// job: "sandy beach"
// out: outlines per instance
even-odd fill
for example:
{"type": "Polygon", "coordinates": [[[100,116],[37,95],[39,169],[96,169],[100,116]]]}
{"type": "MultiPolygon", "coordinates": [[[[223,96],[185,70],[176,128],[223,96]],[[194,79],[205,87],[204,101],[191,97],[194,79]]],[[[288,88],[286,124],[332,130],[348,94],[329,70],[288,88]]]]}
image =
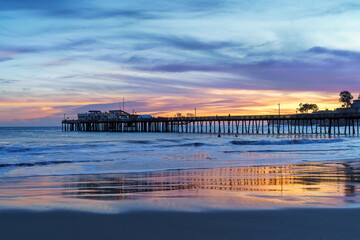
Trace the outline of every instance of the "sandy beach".
{"type": "Polygon", "coordinates": [[[360,209],[285,209],[281,210],[230,211],[201,212],[203,213],[185,212],[147,211],[118,214],[103,214],[65,211],[45,212],[13,211],[0,213],[0,239],[8,240],[23,239],[48,239],[59,240],[66,239],[71,240],[108,239],[195,239],[240,239],[257,240],[263,239],[286,240],[290,239],[295,240],[317,240],[321,239],[328,240],[353,240],[359,238],[360,230],[360,209]]]}
{"type": "Polygon", "coordinates": [[[317,207],[328,208],[358,207],[360,202],[358,182],[359,180],[357,168],[351,167],[345,163],[327,162],[329,163],[315,162],[310,163],[283,165],[202,169],[171,170],[116,174],[93,174],[54,176],[6,177],[1,178],[0,187],[0,209],[40,210],[61,210],[84,211],[102,213],[117,213],[142,210],[192,211],[265,209],[317,207]]]}
{"type": "Polygon", "coordinates": [[[42,176],[18,178],[2,178],[0,185],[0,239],[8,240],[23,239],[72,239],[76,240],[103,239],[282,239],[334,239],[357,239],[360,233],[360,214],[358,194],[358,183],[357,171],[342,163],[308,163],[293,165],[204,169],[174,170],[137,173],[57,176],[42,176]]]}

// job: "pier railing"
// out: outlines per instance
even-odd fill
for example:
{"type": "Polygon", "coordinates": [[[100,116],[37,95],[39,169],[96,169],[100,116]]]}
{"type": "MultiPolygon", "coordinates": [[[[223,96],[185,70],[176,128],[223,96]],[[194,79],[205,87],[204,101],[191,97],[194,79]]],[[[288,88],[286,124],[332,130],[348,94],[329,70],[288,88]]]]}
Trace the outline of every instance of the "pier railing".
{"type": "Polygon", "coordinates": [[[337,134],[359,134],[359,125],[360,113],[324,113],[322,114],[303,114],[281,115],[261,115],[239,116],[234,115],[222,116],[179,117],[136,118],[100,120],[96,119],[76,120],[62,120],[62,130],[65,131],[123,132],[170,132],[223,133],[246,134],[337,134]]]}

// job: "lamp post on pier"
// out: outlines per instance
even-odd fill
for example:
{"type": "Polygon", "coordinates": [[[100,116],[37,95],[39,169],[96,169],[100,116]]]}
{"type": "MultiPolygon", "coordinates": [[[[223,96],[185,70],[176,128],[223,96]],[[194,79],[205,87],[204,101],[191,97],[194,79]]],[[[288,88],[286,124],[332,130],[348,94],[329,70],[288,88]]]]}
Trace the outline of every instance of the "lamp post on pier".
{"type": "Polygon", "coordinates": [[[196,108],[194,108],[195,112],[195,118],[196,116],[196,108]]]}
{"type": "Polygon", "coordinates": [[[280,102],[278,105],[278,113],[280,116],[280,102]]]}

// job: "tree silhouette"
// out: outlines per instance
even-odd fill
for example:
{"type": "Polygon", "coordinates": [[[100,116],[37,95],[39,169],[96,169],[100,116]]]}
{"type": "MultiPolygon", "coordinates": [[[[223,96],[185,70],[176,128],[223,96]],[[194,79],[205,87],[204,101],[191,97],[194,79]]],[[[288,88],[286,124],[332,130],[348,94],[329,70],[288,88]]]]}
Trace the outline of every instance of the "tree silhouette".
{"type": "Polygon", "coordinates": [[[340,95],[339,102],[341,102],[344,104],[341,106],[346,107],[350,107],[351,105],[351,101],[353,98],[352,94],[348,91],[342,91],[341,93],[340,91],[339,97],[340,95]]]}
{"type": "Polygon", "coordinates": [[[315,112],[319,110],[318,106],[316,105],[318,104],[312,104],[304,103],[306,104],[300,103],[299,106],[301,108],[296,109],[302,113],[308,113],[308,111],[310,111],[315,112]]]}

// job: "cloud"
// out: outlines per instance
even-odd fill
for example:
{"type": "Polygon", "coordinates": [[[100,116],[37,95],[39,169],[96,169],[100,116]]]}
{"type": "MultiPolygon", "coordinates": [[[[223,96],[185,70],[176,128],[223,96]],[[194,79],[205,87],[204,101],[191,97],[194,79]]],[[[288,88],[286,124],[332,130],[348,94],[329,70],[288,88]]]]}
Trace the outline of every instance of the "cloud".
{"type": "MultiPolygon", "coordinates": [[[[0,28],[2,39],[0,46],[0,61],[8,69],[0,74],[4,86],[0,96],[8,102],[23,102],[27,107],[29,98],[43,103],[53,102],[52,108],[69,101],[69,105],[79,105],[91,102],[116,101],[116,96],[131,96],[145,106],[149,106],[146,98],[164,98],[154,111],[162,112],[182,106],[191,108],[192,103],[184,100],[196,96],[207,100],[197,102],[201,107],[211,106],[215,109],[240,103],[225,102],[234,97],[230,94],[216,99],[206,93],[210,89],[222,91],[246,89],[246,90],[296,92],[315,90],[319,92],[336,92],[345,88],[356,93],[360,75],[360,56],[358,50],[355,13],[344,14],[358,8],[355,3],[340,3],[334,0],[317,2],[309,4],[309,0],[297,3],[256,1],[209,1],[205,0],[159,1],[134,0],[130,1],[95,0],[91,1],[3,0],[0,5],[3,24],[0,28]],[[12,77],[22,79],[22,84],[6,85],[12,77]],[[328,16],[322,14],[328,10],[328,16]]],[[[254,99],[240,101],[245,107],[253,104],[262,105],[254,99]]]]}
{"type": "Polygon", "coordinates": [[[61,116],[46,116],[48,117],[43,117],[27,119],[23,119],[19,118],[17,119],[13,119],[10,121],[0,121],[0,126],[5,127],[15,127],[19,126],[23,127],[30,126],[60,126],[61,122],[61,116]]]}
{"type": "Polygon", "coordinates": [[[50,2],[46,0],[34,0],[30,1],[26,0],[19,0],[15,1],[9,0],[3,0],[0,5],[0,9],[5,10],[32,10],[37,9],[35,10],[44,9],[51,9],[62,8],[68,6],[73,1],[67,0],[63,0],[59,2],[58,1],[50,2]]]}
{"type": "Polygon", "coordinates": [[[9,61],[14,59],[11,57],[0,57],[0,62],[4,62],[9,61]]]}
{"type": "MultiPolygon", "coordinates": [[[[358,67],[360,64],[360,53],[353,51],[347,51],[318,47],[314,47],[307,51],[298,54],[289,59],[271,59],[260,61],[252,61],[245,63],[240,63],[232,61],[228,62],[219,62],[209,63],[209,61],[203,63],[195,62],[178,62],[166,64],[156,64],[136,67],[136,69],[143,71],[172,73],[170,74],[199,72],[204,73],[217,73],[219,77],[216,79],[210,79],[203,84],[213,87],[217,81],[216,87],[221,88],[248,89],[267,89],[297,91],[306,91],[310,90],[323,91],[337,91],[343,88],[354,89],[360,81],[360,70],[358,67]],[[324,57],[318,57],[319,53],[334,56],[334,58],[324,57]],[[223,78],[220,75],[227,76],[223,78]]],[[[262,57],[266,58],[266,54],[262,57]]]]}
{"type": "MultiPolygon", "coordinates": [[[[60,43],[54,44],[49,44],[48,46],[44,45],[21,46],[7,45],[0,45],[0,51],[3,51],[2,55],[7,56],[14,56],[12,57],[3,57],[4,61],[13,59],[17,55],[27,54],[34,53],[42,53],[56,51],[68,51],[75,50],[80,51],[80,50],[84,51],[88,51],[90,47],[93,47],[100,42],[92,38],[83,38],[79,39],[68,40],[60,43]]],[[[0,55],[0,62],[1,60],[1,53],[0,55]]]]}
{"type": "Polygon", "coordinates": [[[214,50],[231,47],[237,46],[239,45],[232,42],[222,41],[201,41],[192,37],[186,36],[151,36],[148,38],[156,40],[162,45],[165,44],[179,49],[188,50],[196,50],[205,51],[214,50]]]}
{"type": "Polygon", "coordinates": [[[30,2],[27,0],[20,0],[14,1],[8,0],[4,0],[0,6],[0,9],[8,11],[15,11],[19,10],[24,11],[30,11],[33,13],[40,15],[57,18],[91,19],[114,18],[123,18],[144,20],[149,19],[157,19],[162,16],[159,14],[154,14],[157,12],[135,9],[127,9],[117,4],[113,4],[112,8],[102,8],[97,6],[97,1],[90,2],[88,1],[76,1],[64,0],[60,1],[52,2],[41,0],[34,0],[30,2]]]}
{"type": "Polygon", "coordinates": [[[62,10],[55,10],[47,12],[46,11],[46,15],[54,17],[65,18],[69,18],[88,19],[96,19],[117,18],[124,18],[141,20],[156,19],[162,18],[160,17],[162,16],[148,11],[138,10],[111,10],[89,9],[64,9],[62,10]]]}
{"type": "Polygon", "coordinates": [[[58,60],[55,60],[46,62],[41,64],[41,66],[49,67],[60,66],[69,64],[71,61],[67,59],[62,59],[58,60]]]}
{"type": "Polygon", "coordinates": [[[5,79],[0,79],[0,83],[3,84],[8,84],[16,82],[20,81],[19,80],[15,80],[5,79]]]}
{"type": "MultiPolygon", "coordinates": [[[[99,110],[104,112],[105,111],[113,110],[122,109],[122,98],[119,98],[119,102],[108,103],[96,104],[90,104],[82,106],[65,106],[57,107],[57,109],[60,109],[64,111],[68,114],[72,115],[84,112],[88,112],[90,110],[99,110]]],[[[143,109],[147,107],[148,107],[148,103],[144,101],[128,101],[128,99],[125,103],[125,107],[128,112],[130,112],[135,108],[139,109],[139,108],[143,109]]]]}
{"type": "Polygon", "coordinates": [[[323,12],[324,15],[333,15],[342,14],[348,12],[359,11],[360,9],[360,4],[353,3],[349,2],[345,2],[343,3],[337,4],[333,6],[329,7],[330,8],[323,12]]]}
{"type": "Polygon", "coordinates": [[[194,67],[204,68],[204,61],[208,64],[214,63],[219,60],[224,62],[237,60],[240,58],[233,55],[230,57],[222,51],[228,51],[234,53],[245,49],[248,51],[254,47],[249,47],[250,49],[246,49],[244,45],[238,42],[226,41],[212,41],[188,36],[170,35],[153,34],[135,33],[131,33],[115,37],[117,39],[122,38],[128,40],[131,44],[121,49],[123,51],[115,51],[110,54],[104,54],[94,57],[94,60],[110,62],[115,64],[138,65],[143,66],[138,69],[145,68],[151,68],[153,64],[158,64],[160,68],[173,68],[174,71],[182,72],[182,69],[175,69],[175,59],[191,59],[202,63],[203,64],[189,63],[194,67]]]}
{"type": "MultiPolygon", "coordinates": [[[[184,62],[178,62],[180,63],[164,64],[157,65],[151,66],[140,66],[136,69],[148,71],[169,72],[177,73],[182,72],[198,71],[207,72],[218,72],[216,71],[224,72],[232,66],[226,65],[221,66],[219,65],[193,63],[189,62],[190,63],[184,62]]],[[[233,67],[235,66],[234,64],[233,67]]]]}
{"type": "MultiPolygon", "coordinates": [[[[193,98],[192,101],[180,101],[175,98],[167,98],[163,99],[154,99],[135,101],[125,101],[125,111],[132,113],[133,110],[139,114],[146,113],[156,114],[174,112],[182,110],[182,111],[187,110],[187,111],[192,110],[195,105],[198,109],[207,110],[214,107],[222,105],[227,106],[236,104],[236,100],[226,100],[210,101],[193,98]],[[194,101],[195,99],[196,103],[194,101]]],[[[76,118],[78,113],[88,112],[90,110],[95,110],[106,111],[118,109],[122,109],[122,103],[120,98],[119,102],[100,104],[93,104],[81,106],[67,106],[59,108],[63,111],[67,113],[67,115],[76,118]]],[[[241,101],[241,107],[248,107],[256,105],[250,101],[241,101]]],[[[257,104],[257,106],[265,106],[266,104],[262,104],[257,104]]]]}
{"type": "Polygon", "coordinates": [[[83,38],[79,39],[69,40],[68,41],[61,43],[60,44],[47,47],[42,48],[45,50],[66,50],[74,48],[78,48],[91,46],[95,44],[99,43],[99,41],[95,39],[91,38],[83,38]]]}
{"type": "Polygon", "coordinates": [[[102,86],[93,86],[97,91],[112,92],[118,92],[126,88],[126,93],[138,95],[139,94],[164,94],[164,93],[173,95],[182,94],[184,95],[192,93],[194,88],[201,86],[203,86],[203,83],[198,83],[179,78],[171,78],[162,76],[162,77],[154,75],[143,76],[139,76],[128,74],[123,74],[117,73],[115,74],[105,73],[103,74],[87,75],[87,79],[97,79],[102,80],[107,83],[102,86]]]}
{"type": "Polygon", "coordinates": [[[317,54],[326,54],[338,57],[341,57],[348,58],[356,60],[360,60],[360,52],[355,51],[343,50],[331,49],[317,46],[310,49],[309,50],[310,53],[317,54]]]}

